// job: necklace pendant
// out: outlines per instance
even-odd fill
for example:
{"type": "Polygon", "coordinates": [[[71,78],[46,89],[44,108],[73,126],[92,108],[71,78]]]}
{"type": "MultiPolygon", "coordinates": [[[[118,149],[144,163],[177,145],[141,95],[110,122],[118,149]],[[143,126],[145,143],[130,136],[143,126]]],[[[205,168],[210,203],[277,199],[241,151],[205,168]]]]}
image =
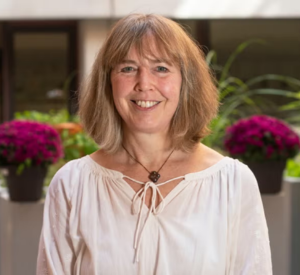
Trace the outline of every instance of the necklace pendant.
{"type": "Polygon", "coordinates": [[[152,182],[156,183],[160,177],[160,174],[158,172],[154,171],[153,171],[149,174],[149,178],[152,182]]]}

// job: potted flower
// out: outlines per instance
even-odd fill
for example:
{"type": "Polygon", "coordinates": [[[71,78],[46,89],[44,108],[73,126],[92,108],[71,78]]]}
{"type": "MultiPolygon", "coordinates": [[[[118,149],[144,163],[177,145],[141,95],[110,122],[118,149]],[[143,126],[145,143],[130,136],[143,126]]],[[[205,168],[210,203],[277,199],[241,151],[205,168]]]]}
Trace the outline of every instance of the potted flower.
{"type": "Polygon", "coordinates": [[[14,121],[6,122],[0,125],[0,167],[7,171],[4,175],[9,191],[10,199],[14,201],[35,201],[40,199],[42,195],[43,183],[49,165],[54,163],[63,156],[63,150],[61,140],[57,131],[49,125],[33,121],[15,120],[14,121]]]}
{"type": "Polygon", "coordinates": [[[239,120],[234,124],[226,129],[226,132],[224,140],[224,146],[231,156],[239,159],[246,163],[253,172],[257,178],[261,193],[276,193],[281,190],[281,186],[284,168],[285,168],[287,159],[295,157],[299,151],[300,147],[300,139],[298,135],[283,122],[275,118],[263,115],[256,115],[249,118],[239,120]]]}

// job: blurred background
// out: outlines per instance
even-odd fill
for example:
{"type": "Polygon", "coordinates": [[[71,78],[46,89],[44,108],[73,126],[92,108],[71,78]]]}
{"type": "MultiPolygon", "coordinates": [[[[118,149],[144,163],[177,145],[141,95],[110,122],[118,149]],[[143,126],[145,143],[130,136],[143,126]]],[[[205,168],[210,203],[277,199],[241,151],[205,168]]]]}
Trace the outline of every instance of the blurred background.
{"type": "MultiPolygon", "coordinates": [[[[299,133],[300,121],[300,2],[296,0],[261,0],[244,2],[236,0],[213,0],[209,1],[191,0],[139,0],[54,0],[50,1],[32,0],[1,0],[0,5],[0,123],[14,119],[28,119],[50,124],[60,133],[64,148],[64,158],[50,167],[44,182],[45,193],[52,177],[59,167],[68,161],[91,153],[97,149],[97,145],[83,132],[76,114],[77,110],[77,90],[90,71],[97,52],[114,22],[123,16],[134,12],[157,13],[168,17],[180,23],[195,39],[206,54],[207,62],[214,72],[222,103],[219,117],[212,126],[213,134],[204,141],[208,145],[226,154],[222,142],[226,128],[239,119],[256,114],[264,114],[284,120],[293,129],[299,133]]],[[[283,183],[280,191],[275,194],[262,194],[270,235],[274,275],[300,275],[300,165],[297,156],[286,168],[284,176],[279,180],[283,183]]],[[[4,178],[1,179],[0,206],[0,275],[28,275],[35,274],[37,247],[42,221],[43,199],[36,202],[11,202],[9,198],[4,178]]]]}

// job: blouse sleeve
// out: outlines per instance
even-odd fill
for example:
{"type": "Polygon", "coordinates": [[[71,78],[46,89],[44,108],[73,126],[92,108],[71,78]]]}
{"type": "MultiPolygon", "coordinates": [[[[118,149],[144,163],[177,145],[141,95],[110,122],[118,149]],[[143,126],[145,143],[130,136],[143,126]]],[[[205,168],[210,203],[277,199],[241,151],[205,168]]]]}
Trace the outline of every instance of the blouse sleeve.
{"type": "Polygon", "coordinates": [[[52,275],[72,275],[72,266],[74,265],[75,257],[74,251],[69,233],[69,219],[71,207],[70,198],[70,192],[68,184],[68,176],[69,172],[66,166],[59,170],[52,180],[48,190],[44,206],[44,211],[43,226],[40,239],[39,249],[37,263],[37,275],[51,274],[52,275]]]}
{"type": "Polygon", "coordinates": [[[235,188],[237,188],[239,193],[238,200],[234,202],[236,211],[234,211],[232,226],[229,230],[229,234],[231,235],[230,250],[226,275],[272,275],[272,271],[271,256],[268,230],[261,198],[256,179],[251,170],[246,165],[239,163],[240,169],[235,188]]]}

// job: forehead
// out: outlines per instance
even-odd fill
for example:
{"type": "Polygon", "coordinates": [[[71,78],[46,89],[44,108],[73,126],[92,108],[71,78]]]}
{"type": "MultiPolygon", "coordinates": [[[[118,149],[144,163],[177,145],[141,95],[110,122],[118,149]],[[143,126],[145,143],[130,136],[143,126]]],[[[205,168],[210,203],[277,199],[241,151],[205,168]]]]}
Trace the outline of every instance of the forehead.
{"type": "Polygon", "coordinates": [[[152,35],[145,35],[141,40],[134,43],[132,45],[124,58],[126,59],[129,58],[142,58],[150,60],[163,61],[170,63],[175,63],[175,61],[172,57],[170,53],[166,48],[166,46],[152,35]]]}

